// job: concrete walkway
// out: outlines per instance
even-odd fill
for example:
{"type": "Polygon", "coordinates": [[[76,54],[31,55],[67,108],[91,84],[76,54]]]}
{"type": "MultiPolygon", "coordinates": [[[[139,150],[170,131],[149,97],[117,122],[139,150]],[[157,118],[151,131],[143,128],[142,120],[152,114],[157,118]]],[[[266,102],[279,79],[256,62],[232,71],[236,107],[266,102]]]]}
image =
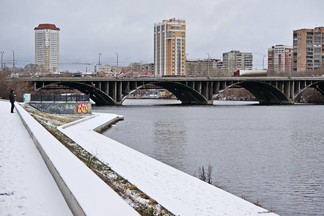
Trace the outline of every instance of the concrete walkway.
{"type": "Polygon", "coordinates": [[[73,140],[89,152],[95,154],[97,158],[106,163],[115,171],[122,176],[174,214],[184,216],[190,215],[195,216],[202,216],[249,215],[262,215],[273,216],[277,215],[220,189],[167,165],[147,156],[103,135],[92,131],[95,129],[100,129],[101,126],[107,125],[107,122],[114,122],[114,119],[118,119],[118,115],[102,113],[95,113],[95,115],[87,118],[58,127],[58,129],[64,133],[73,140]]]}
{"type": "MultiPolygon", "coordinates": [[[[139,214],[132,208],[88,168],[60,143],[21,107],[17,106],[20,116],[16,113],[11,114],[9,102],[0,100],[0,120],[1,124],[0,137],[0,215],[68,215],[72,214],[52,177],[54,176],[71,209],[79,215],[127,215],[127,216],[139,214]],[[22,119],[30,133],[29,135],[23,124],[22,119]],[[51,171],[51,175],[43,160],[43,158],[51,171]],[[34,145],[38,145],[38,151],[34,145]],[[43,157],[39,155],[39,150],[43,157]]],[[[201,216],[232,215],[277,215],[219,189],[136,151],[93,131],[94,129],[113,121],[120,116],[112,114],[96,114],[85,119],[59,127],[59,129],[70,137],[89,152],[96,153],[99,159],[108,163],[116,171],[176,215],[197,215],[201,216]]]]}
{"type": "Polygon", "coordinates": [[[0,216],[17,215],[30,215],[34,216],[49,215],[72,215],[70,210],[38,151],[35,146],[17,113],[10,113],[10,104],[8,101],[0,100],[0,216]]]}

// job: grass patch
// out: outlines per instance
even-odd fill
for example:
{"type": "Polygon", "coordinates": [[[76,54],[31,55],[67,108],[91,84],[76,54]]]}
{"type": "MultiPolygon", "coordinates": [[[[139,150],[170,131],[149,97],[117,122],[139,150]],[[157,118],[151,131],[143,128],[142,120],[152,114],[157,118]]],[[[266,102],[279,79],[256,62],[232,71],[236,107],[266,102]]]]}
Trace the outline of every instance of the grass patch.
{"type": "Polygon", "coordinates": [[[126,189],[131,190],[138,190],[138,188],[134,185],[130,184],[132,185],[127,186],[126,189]]]}

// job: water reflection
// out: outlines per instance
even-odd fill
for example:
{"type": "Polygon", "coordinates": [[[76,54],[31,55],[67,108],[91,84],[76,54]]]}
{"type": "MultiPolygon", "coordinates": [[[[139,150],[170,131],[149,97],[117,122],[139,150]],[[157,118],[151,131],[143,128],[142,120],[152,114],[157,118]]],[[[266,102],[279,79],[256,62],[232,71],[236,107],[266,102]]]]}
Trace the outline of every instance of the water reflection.
{"type": "Polygon", "coordinates": [[[187,138],[186,133],[185,126],[182,121],[177,121],[167,119],[165,120],[161,120],[154,122],[153,130],[154,134],[154,152],[155,158],[161,161],[169,161],[168,164],[176,168],[180,169],[184,167],[184,160],[186,151],[185,146],[187,142],[187,138]],[[175,164],[171,157],[175,156],[180,159],[175,164]]]}

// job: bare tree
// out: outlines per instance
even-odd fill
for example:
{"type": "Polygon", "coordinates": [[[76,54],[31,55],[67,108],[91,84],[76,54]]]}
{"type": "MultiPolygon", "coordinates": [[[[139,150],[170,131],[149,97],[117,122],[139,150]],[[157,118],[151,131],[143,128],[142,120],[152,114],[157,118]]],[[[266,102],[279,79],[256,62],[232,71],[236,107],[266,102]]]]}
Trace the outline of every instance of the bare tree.
{"type": "Polygon", "coordinates": [[[209,164],[207,167],[207,168],[206,172],[204,166],[198,167],[198,178],[203,181],[208,182],[206,183],[212,184],[212,166],[209,164]]]}
{"type": "Polygon", "coordinates": [[[23,97],[23,93],[28,93],[32,92],[33,88],[28,82],[19,81],[15,78],[10,78],[10,74],[13,72],[9,69],[5,69],[0,72],[0,97],[4,99],[8,99],[8,94],[10,89],[14,89],[17,96],[17,101],[22,101],[23,97]]]}

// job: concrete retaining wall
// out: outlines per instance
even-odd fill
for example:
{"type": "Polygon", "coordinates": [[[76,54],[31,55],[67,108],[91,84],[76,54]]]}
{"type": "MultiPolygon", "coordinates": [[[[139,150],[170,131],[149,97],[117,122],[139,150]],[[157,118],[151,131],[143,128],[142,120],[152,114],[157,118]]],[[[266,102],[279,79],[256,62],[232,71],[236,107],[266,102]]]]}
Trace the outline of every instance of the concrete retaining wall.
{"type": "Polygon", "coordinates": [[[138,215],[138,213],[130,206],[114,191],[76,157],[41,125],[26,111],[20,106],[16,104],[16,109],[23,123],[30,135],[41,155],[64,197],[73,214],[76,215],[113,215],[117,216],[122,215],[138,215]]]}
{"type": "Polygon", "coordinates": [[[44,102],[30,102],[29,104],[33,107],[43,112],[55,114],[90,114],[91,112],[91,103],[89,102],[64,102],[60,103],[44,102]]]}

